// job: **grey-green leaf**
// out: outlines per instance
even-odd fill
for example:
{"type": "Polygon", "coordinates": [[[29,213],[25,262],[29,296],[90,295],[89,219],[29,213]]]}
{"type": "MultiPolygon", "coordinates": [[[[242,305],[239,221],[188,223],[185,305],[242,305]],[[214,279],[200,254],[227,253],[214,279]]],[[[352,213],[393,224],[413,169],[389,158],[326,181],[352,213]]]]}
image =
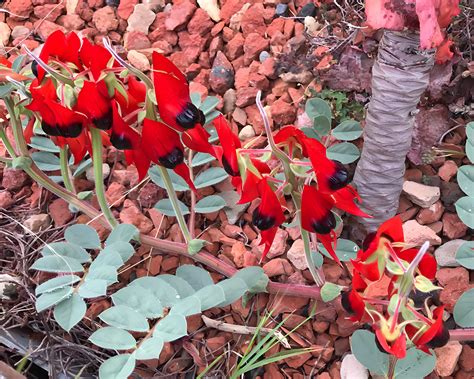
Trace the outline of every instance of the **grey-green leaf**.
{"type": "Polygon", "coordinates": [[[56,305],[54,309],[54,318],[62,328],[68,332],[77,324],[81,321],[84,316],[86,312],[87,308],[85,301],[77,294],[73,294],[72,296],[56,305]]]}
{"type": "Polygon", "coordinates": [[[462,294],[455,305],[453,314],[455,322],[460,326],[464,328],[470,328],[474,327],[474,289],[470,289],[462,294]]]}
{"type": "Polygon", "coordinates": [[[344,164],[349,164],[354,162],[360,157],[360,153],[358,148],[354,144],[347,142],[343,142],[330,146],[327,150],[327,156],[329,159],[338,161],[344,164]]]}
{"type": "Polygon", "coordinates": [[[456,261],[464,267],[470,269],[474,269],[474,241],[466,241],[459,247],[456,253],[456,261]]]}
{"type": "MultiPolygon", "coordinates": [[[[176,216],[176,215],[171,202],[169,199],[162,199],[158,201],[158,202],[155,206],[155,208],[163,214],[167,216],[171,216],[172,217],[176,216]]],[[[178,204],[182,214],[185,215],[189,214],[190,212],[187,206],[179,200],[178,199],[178,204]]]]}
{"type": "Polygon", "coordinates": [[[138,237],[140,231],[134,225],[130,224],[118,224],[112,231],[105,242],[106,246],[107,246],[116,242],[128,242],[132,239],[138,237]]]}
{"type": "Polygon", "coordinates": [[[180,277],[174,275],[166,274],[162,274],[164,275],[160,275],[158,279],[167,283],[173,287],[177,292],[180,298],[182,299],[195,293],[195,291],[191,285],[185,280],[180,277]]]}
{"type": "Polygon", "coordinates": [[[389,355],[381,352],[378,348],[375,342],[375,334],[365,330],[356,330],[352,336],[351,341],[351,349],[357,360],[368,369],[375,374],[384,375],[388,374],[389,355]]]}
{"type": "Polygon", "coordinates": [[[123,263],[127,262],[133,255],[135,253],[135,249],[133,247],[129,242],[122,241],[118,241],[109,244],[104,248],[101,254],[107,254],[112,251],[120,256],[123,263]]]}
{"type": "Polygon", "coordinates": [[[157,325],[154,331],[153,337],[158,336],[162,338],[164,342],[169,342],[174,341],[186,335],[187,335],[187,327],[186,318],[182,315],[177,313],[175,314],[171,314],[163,318],[157,325]]]}
{"type": "Polygon", "coordinates": [[[358,139],[362,134],[362,129],[359,122],[354,120],[345,120],[333,129],[332,133],[333,137],[334,137],[340,140],[346,141],[350,141],[358,139]]]}
{"type": "MultiPolygon", "coordinates": [[[[185,191],[189,190],[189,187],[182,177],[181,177],[172,170],[168,170],[168,173],[172,182],[173,186],[176,191],[185,191]]],[[[166,189],[164,181],[160,172],[159,166],[154,166],[149,169],[148,173],[152,181],[160,187],[166,189]]]]}
{"type": "Polygon", "coordinates": [[[223,288],[216,285],[210,285],[198,290],[193,296],[199,297],[201,304],[201,311],[203,311],[217,306],[225,301],[225,294],[223,288]]]}
{"type": "Polygon", "coordinates": [[[178,302],[171,308],[170,315],[176,314],[180,314],[186,317],[192,315],[201,313],[201,302],[198,296],[193,295],[183,299],[178,302]]]}
{"type": "Polygon", "coordinates": [[[100,314],[99,317],[101,320],[110,325],[118,328],[127,330],[141,332],[145,332],[149,330],[149,325],[146,318],[142,314],[131,308],[127,306],[123,305],[118,305],[107,309],[100,314]]]}
{"type": "Polygon", "coordinates": [[[178,267],[176,271],[176,276],[177,276],[185,280],[193,289],[197,291],[206,286],[214,284],[214,283],[208,271],[196,266],[192,265],[183,265],[178,267]]]}
{"type": "Polygon", "coordinates": [[[159,300],[164,307],[169,307],[179,301],[180,297],[178,294],[177,290],[165,281],[160,279],[157,277],[143,277],[135,280],[129,284],[129,287],[137,288],[138,287],[140,291],[143,288],[151,291],[159,300]]]}
{"type": "Polygon", "coordinates": [[[94,298],[104,296],[106,295],[108,282],[104,279],[91,279],[87,280],[81,284],[78,290],[78,294],[83,298],[94,298]]]}
{"type": "Polygon", "coordinates": [[[269,281],[268,277],[264,272],[262,268],[258,266],[250,266],[252,267],[247,267],[240,270],[232,277],[237,278],[243,280],[246,284],[249,291],[254,293],[257,292],[264,292],[269,281]]]}
{"type": "Polygon", "coordinates": [[[226,179],[228,175],[224,169],[220,167],[212,167],[198,174],[194,181],[194,186],[198,189],[214,185],[219,183],[226,179]]]}
{"type": "Polygon", "coordinates": [[[462,222],[470,228],[474,228],[474,197],[465,196],[456,201],[455,206],[458,215],[462,222]]]}
{"type": "Polygon", "coordinates": [[[225,301],[219,304],[218,306],[221,307],[231,304],[243,296],[248,289],[248,287],[245,281],[237,277],[233,277],[222,281],[216,285],[224,290],[225,297],[225,301]]]}
{"type": "Polygon", "coordinates": [[[115,305],[125,305],[137,311],[142,314],[147,318],[157,318],[162,316],[163,312],[163,307],[160,301],[152,292],[152,291],[142,287],[138,292],[136,286],[130,285],[121,289],[112,295],[112,300],[115,305]]]}
{"type": "Polygon", "coordinates": [[[305,111],[309,117],[310,119],[314,119],[316,117],[320,115],[322,115],[326,117],[330,120],[332,119],[332,112],[330,107],[328,103],[325,101],[319,98],[310,98],[312,99],[308,99],[305,105],[305,111]]]}
{"type": "Polygon", "coordinates": [[[41,312],[46,309],[63,301],[69,297],[73,292],[72,287],[64,287],[51,292],[44,293],[38,297],[35,304],[37,313],[41,312]]]}
{"type": "Polygon", "coordinates": [[[195,208],[195,212],[204,214],[211,213],[218,211],[226,206],[226,202],[225,201],[221,196],[215,195],[212,195],[205,197],[196,203],[195,208]]]}
{"type": "Polygon", "coordinates": [[[88,225],[82,224],[77,224],[71,226],[67,228],[64,235],[66,240],[70,243],[73,243],[84,248],[89,249],[97,249],[101,247],[99,237],[95,229],[88,225]]]}
{"type": "Polygon", "coordinates": [[[80,262],[72,258],[59,256],[47,256],[37,259],[31,267],[31,269],[48,272],[61,273],[68,273],[83,272],[83,267],[80,262]]]}
{"type": "Polygon", "coordinates": [[[108,285],[110,285],[117,282],[117,276],[118,278],[117,270],[114,266],[106,265],[105,266],[101,266],[91,267],[86,277],[86,281],[96,279],[102,279],[106,280],[108,285]]]}
{"type": "Polygon", "coordinates": [[[457,173],[457,180],[460,187],[465,194],[471,197],[474,197],[474,165],[465,165],[460,167],[457,173]]]}
{"type": "Polygon", "coordinates": [[[159,357],[164,345],[164,341],[159,335],[146,339],[136,351],[136,359],[143,360],[154,359],[159,357]]]}
{"type": "Polygon", "coordinates": [[[29,145],[33,148],[43,151],[54,153],[59,153],[60,149],[54,143],[50,138],[43,137],[37,136],[33,136],[29,145]]]}
{"type": "Polygon", "coordinates": [[[434,369],[436,365],[436,355],[427,354],[422,351],[413,347],[409,349],[408,348],[405,359],[397,360],[395,367],[395,379],[402,379],[423,378],[429,375],[434,369]]]}
{"type": "Polygon", "coordinates": [[[58,256],[71,258],[81,263],[89,262],[91,258],[85,249],[75,244],[70,243],[66,242],[56,242],[45,245],[41,252],[42,256],[58,256]]]}
{"type": "Polygon", "coordinates": [[[135,367],[136,362],[134,354],[121,354],[110,358],[103,362],[99,369],[99,379],[127,379],[132,373],[135,367]]]}
{"type": "Polygon", "coordinates": [[[115,327],[105,326],[107,327],[102,327],[96,331],[89,337],[89,341],[98,346],[106,349],[123,350],[134,348],[136,344],[135,338],[128,332],[124,330],[115,327]]]}
{"type": "Polygon", "coordinates": [[[36,287],[35,292],[37,296],[44,293],[53,291],[57,289],[72,285],[80,281],[79,277],[75,275],[63,275],[65,276],[60,276],[50,279],[36,287]]]}
{"type": "Polygon", "coordinates": [[[31,157],[40,170],[45,171],[54,171],[60,169],[60,161],[58,157],[52,153],[41,151],[37,152],[32,152],[31,157]]]}
{"type": "Polygon", "coordinates": [[[215,157],[207,153],[198,152],[195,155],[192,159],[192,163],[191,165],[194,169],[194,167],[198,167],[215,160],[215,157]]]}

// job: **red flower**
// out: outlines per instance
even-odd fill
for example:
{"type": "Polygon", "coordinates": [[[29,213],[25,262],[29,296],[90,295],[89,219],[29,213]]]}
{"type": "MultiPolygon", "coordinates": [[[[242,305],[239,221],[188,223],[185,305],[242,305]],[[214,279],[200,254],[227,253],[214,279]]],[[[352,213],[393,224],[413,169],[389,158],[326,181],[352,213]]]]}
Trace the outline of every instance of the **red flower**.
{"type": "MultiPolygon", "coordinates": [[[[422,275],[431,280],[434,280],[437,270],[437,263],[435,258],[431,254],[426,253],[423,257],[418,265],[418,269],[421,274],[422,275]]],[[[418,253],[419,249],[408,249],[397,252],[397,256],[401,259],[411,263],[415,258],[418,253]]]]}
{"type": "Polygon", "coordinates": [[[134,163],[139,174],[139,180],[143,179],[146,175],[150,164],[150,159],[146,156],[142,147],[142,139],[139,133],[123,120],[118,111],[116,102],[112,102],[112,109],[113,121],[110,140],[111,144],[116,148],[120,150],[124,150],[128,165],[134,163]]]}
{"type": "Polygon", "coordinates": [[[405,358],[406,354],[406,337],[404,333],[400,332],[398,336],[394,340],[388,341],[382,330],[380,328],[376,328],[375,332],[376,334],[376,341],[378,341],[379,345],[382,349],[384,351],[389,354],[393,355],[399,359],[405,358]]]}
{"type": "Polygon", "coordinates": [[[350,320],[355,322],[357,321],[361,321],[364,315],[365,311],[365,304],[362,298],[358,292],[353,287],[350,291],[346,291],[341,294],[341,304],[344,309],[351,315],[349,318],[350,320]]]}
{"type": "Polygon", "coordinates": [[[145,118],[143,123],[142,138],[142,147],[145,154],[154,162],[169,169],[172,169],[181,176],[193,190],[196,190],[190,179],[189,169],[184,162],[184,150],[178,133],[163,123],[145,118]]]}
{"type": "Polygon", "coordinates": [[[206,153],[216,157],[216,154],[213,146],[209,143],[209,139],[210,135],[204,127],[198,124],[194,128],[184,131],[181,135],[182,141],[186,146],[192,150],[199,152],[206,153]]]}
{"type": "Polygon", "coordinates": [[[434,322],[429,326],[429,328],[414,341],[415,345],[421,350],[429,354],[429,348],[437,348],[446,345],[449,340],[449,332],[443,322],[443,318],[444,306],[440,306],[433,311],[434,322]]]}
{"type": "Polygon", "coordinates": [[[367,214],[357,207],[356,203],[353,201],[356,199],[359,201],[361,201],[360,197],[353,187],[347,186],[343,188],[336,191],[331,195],[335,202],[335,206],[340,209],[346,212],[360,217],[365,217],[370,218],[373,217],[367,214]]]}
{"type": "Polygon", "coordinates": [[[191,101],[189,91],[189,86],[185,77],[173,63],[162,55],[154,51],[152,58],[153,60],[153,72],[155,92],[160,117],[166,124],[179,131],[186,129],[191,129],[198,124],[204,125],[205,121],[205,117],[202,111],[197,108],[191,101]]]}
{"type": "Polygon", "coordinates": [[[42,121],[42,128],[45,133],[51,136],[58,136],[68,138],[78,137],[81,133],[86,120],[85,116],[58,103],[56,99],[56,90],[51,79],[48,79],[43,86],[39,87],[37,79],[35,79],[30,86],[30,90],[33,100],[26,108],[32,111],[36,111],[40,114],[42,121]]]}
{"type": "MultiPolygon", "coordinates": [[[[127,83],[128,87],[125,96],[115,88],[114,99],[119,103],[122,115],[124,117],[140,109],[140,105],[145,102],[146,94],[146,88],[145,84],[139,81],[134,77],[130,76],[127,83]]],[[[137,118],[137,115],[129,118],[130,122],[136,122],[137,118]]]]}
{"type": "MultiPolygon", "coordinates": [[[[79,59],[79,50],[82,43],[76,33],[71,32],[66,36],[61,30],[57,30],[50,35],[46,40],[39,57],[42,61],[48,64],[49,59],[53,57],[63,64],[71,62],[80,70],[83,68],[79,59]]],[[[43,80],[45,73],[44,69],[40,66],[36,66],[36,71],[39,82],[43,80]]]]}
{"type": "Polygon", "coordinates": [[[273,242],[278,227],[286,220],[278,197],[269,185],[266,179],[263,178],[258,181],[257,190],[261,201],[257,208],[254,211],[252,217],[252,222],[261,232],[261,240],[260,245],[265,245],[261,260],[263,260],[267,254],[273,242]]]}
{"type": "Polygon", "coordinates": [[[217,132],[221,146],[215,146],[216,154],[225,171],[232,177],[240,176],[240,174],[236,150],[241,148],[241,143],[238,137],[233,133],[223,115],[219,115],[213,122],[217,132]]]}
{"type": "Polygon", "coordinates": [[[109,130],[112,126],[112,108],[110,99],[108,93],[107,87],[104,81],[99,81],[97,84],[89,81],[85,81],[83,87],[79,93],[76,106],[77,110],[87,115],[91,123],[97,128],[103,130],[109,130]]]}
{"type": "Polygon", "coordinates": [[[107,66],[112,57],[111,53],[107,49],[102,46],[97,45],[93,45],[86,39],[82,39],[82,46],[79,52],[79,56],[85,67],[87,67],[91,72],[95,81],[99,80],[101,75],[103,71],[107,66]]]}

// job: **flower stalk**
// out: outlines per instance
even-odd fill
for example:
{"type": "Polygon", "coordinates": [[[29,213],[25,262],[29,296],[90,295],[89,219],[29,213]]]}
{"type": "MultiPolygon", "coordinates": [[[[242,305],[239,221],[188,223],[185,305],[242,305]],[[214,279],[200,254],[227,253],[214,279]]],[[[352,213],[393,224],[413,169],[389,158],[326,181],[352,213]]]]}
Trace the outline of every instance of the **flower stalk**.
{"type": "Polygon", "coordinates": [[[76,191],[72,180],[71,173],[68,163],[68,150],[66,146],[61,148],[60,149],[59,157],[60,159],[60,166],[61,174],[66,189],[72,193],[76,193],[76,191]]]}

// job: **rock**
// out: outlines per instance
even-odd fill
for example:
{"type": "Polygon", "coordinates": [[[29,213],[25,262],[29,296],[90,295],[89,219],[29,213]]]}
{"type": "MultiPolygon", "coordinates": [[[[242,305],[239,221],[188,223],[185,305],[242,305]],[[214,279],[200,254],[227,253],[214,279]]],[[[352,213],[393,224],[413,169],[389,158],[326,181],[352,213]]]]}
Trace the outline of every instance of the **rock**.
{"type": "Polygon", "coordinates": [[[451,375],[454,371],[462,351],[462,345],[457,341],[451,341],[446,345],[440,348],[434,349],[437,357],[436,366],[435,370],[438,375],[442,377],[446,377],[451,375]]]}
{"type": "Polygon", "coordinates": [[[262,4],[254,4],[245,11],[241,20],[241,26],[242,32],[245,37],[251,33],[257,33],[261,35],[265,35],[266,27],[264,17],[264,9],[262,4]]]}
{"type": "Polygon", "coordinates": [[[15,200],[12,195],[9,191],[0,191],[0,209],[9,209],[15,202],[15,200]]]}
{"type": "Polygon", "coordinates": [[[245,39],[245,42],[243,47],[244,55],[244,64],[250,64],[253,60],[257,59],[260,53],[268,48],[269,41],[257,33],[249,33],[245,39]]]}
{"type": "Polygon", "coordinates": [[[196,6],[191,2],[187,0],[183,0],[183,1],[177,4],[173,5],[170,12],[169,12],[165,22],[165,26],[168,31],[173,31],[187,24],[193,15],[195,10],[196,10],[196,6]]]}
{"type": "Polygon", "coordinates": [[[440,220],[442,216],[444,211],[444,207],[441,202],[442,201],[437,201],[437,202],[430,206],[431,207],[421,209],[416,218],[416,219],[421,225],[425,225],[430,224],[436,222],[440,220]]]}
{"type": "Polygon", "coordinates": [[[151,43],[146,34],[136,31],[126,32],[123,38],[123,45],[125,49],[129,51],[132,50],[138,50],[147,49],[151,47],[151,43]]]}
{"type": "Polygon", "coordinates": [[[136,4],[134,8],[133,12],[128,19],[128,24],[127,31],[137,31],[142,33],[147,34],[150,26],[154,21],[156,16],[154,12],[145,4],[136,4]]]}
{"type": "Polygon", "coordinates": [[[241,268],[244,267],[244,258],[247,251],[247,250],[244,244],[240,241],[236,241],[236,242],[232,247],[230,253],[233,261],[237,268],[241,268]]]}
{"type": "MultiPolygon", "coordinates": [[[[86,170],[86,177],[88,181],[94,182],[95,180],[94,172],[94,168],[92,167],[91,167],[86,170]]],[[[107,163],[103,163],[102,166],[103,176],[103,180],[104,180],[109,176],[110,172],[110,167],[107,163]]]]}
{"type": "Polygon", "coordinates": [[[440,189],[437,187],[432,187],[428,186],[418,183],[409,181],[405,181],[403,185],[403,191],[407,196],[409,200],[423,208],[427,208],[434,204],[440,197],[440,189]]]}
{"type": "Polygon", "coordinates": [[[224,191],[219,194],[226,202],[226,207],[224,208],[229,224],[235,224],[239,220],[241,216],[245,211],[248,208],[249,204],[237,204],[241,196],[235,191],[224,191]]]}
{"type": "MultiPolygon", "coordinates": [[[[267,259],[272,259],[275,257],[281,256],[285,252],[286,248],[286,244],[288,236],[288,232],[285,230],[281,228],[279,228],[276,233],[273,243],[267,254],[267,259]]],[[[259,246],[260,251],[263,253],[263,246],[259,246]]]]}
{"type": "Polygon", "coordinates": [[[71,220],[73,216],[69,209],[69,205],[64,199],[59,198],[52,201],[49,205],[49,214],[53,220],[56,227],[63,226],[71,220]]]}
{"type": "Polygon", "coordinates": [[[312,2],[303,6],[299,12],[297,13],[298,21],[303,22],[302,19],[309,16],[312,17],[316,16],[317,13],[317,9],[313,2],[312,2]]]}
{"type": "Polygon", "coordinates": [[[287,255],[288,260],[299,270],[304,270],[308,268],[304,249],[304,243],[302,239],[297,239],[299,240],[294,241],[290,249],[288,250],[287,255]]]}
{"type": "Polygon", "coordinates": [[[237,124],[241,125],[245,125],[247,121],[247,116],[245,111],[241,108],[236,108],[232,114],[232,118],[237,124]]]}
{"type": "Polygon", "coordinates": [[[47,214],[37,214],[31,216],[23,222],[23,225],[31,231],[31,232],[36,233],[40,231],[48,228],[48,227],[51,223],[51,219],[49,215],[47,214]]]}
{"type": "MultiPolygon", "coordinates": [[[[0,300],[13,300],[17,299],[18,295],[17,288],[19,284],[21,284],[20,280],[17,278],[8,274],[0,274],[0,300]]],[[[21,374],[19,378],[12,376],[3,376],[7,373],[5,373],[0,366],[0,372],[2,377],[14,379],[18,379],[25,378],[21,374]]],[[[17,371],[13,371],[14,373],[17,371]]]]}
{"type": "Polygon", "coordinates": [[[12,0],[7,3],[7,9],[12,13],[8,16],[15,20],[19,20],[23,22],[25,21],[33,10],[32,0],[12,0]]]}
{"type": "Polygon", "coordinates": [[[443,226],[443,235],[451,239],[455,239],[460,238],[466,235],[468,228],[455,213],[445,213],[442,218],[443,226]]]}
{"type": "Polygon", "coordinates": [[[462,244],[467,241],[460,239],[454,239],[456,240],[449,241],[445,243],[435,250],[434,254],[437,262],[439,266],[444,267],[457,267],[461,265],[455,260],[456,253],[459,248],[462,244]]]}
{"type": "Polygon", "coordinates": [[[0,42],[1,46],[7,46],[9,42],[11,34],[11,30],[9,26],[4,22],[0,22],[0,42]]]}
{"type": "Polygon", "coordinates": [[[275,258],[266,263],[263,267],[264,272],[266,273],[269,278],[276,276],[283,275],[290,275],[294,272],[293,271],[290,264],[286,259],[280,258],[275,258]]]}
{"type": "Polygon", "coordinates": [[[109,32],[117,29],[119,22],[115,15],[115,12],[113,8],[109,6],[106,6],[94,12],[93,16],[92,21],[97,30],[101,33],[105,34],[109,32]]]}
{"type": "Polygon", "coordinates": [[[218,51],[211,70],[209,78],[209,83],[212,89],[217,93],[222,95],[229,89],[233,86],[234,82],[234,71],[233,67],[222,51],[218,51]]]}
{"type": "Polygon", "coordinates": [[[255,99],[258,92],[258,89],[254,87],[245,87],[243,88],[239,88],[237,91],[237,95],[236,106],[239,107],[245,107],[254,103],[255,103],[255,99]]]}
{"type": "Polygon", "coordinates": [[[159,200],[161,196],[161,189],[156,184],[149,182],[141,189],[139,193],[138,200],[140,202],[141,206],[145,208],[149,208],[154,207],[154,206],[159,200]]]}
{"type": "Polygon", "coordinates": [[[188,24],[187,28],[190,34],[198,34],[202,36],[208,35],[214,26],[214,24],[210,18],[206,11],[201,8],[197,8],[188,24]]]}
{"type": "Polygon", "coordinates": [[[59,17],[57,21],[57,23],[65,28],[69,31],[80,30],[84,28],[85,23],[84,21],[79,15],[75,14],[67,14],[69,15],[64,15],[59,17]]]}
{"type": "Polygon", "coordinates": [[[458,167],[454,161],[450,160],[448,160],[439,168],[438,173],[441,179],[447,182],[448,182],[457,174],[458,168],[458,167]]]}
{"type": "Polygon", "coordinates": [[[17,25],[13,27],[11,34],[12,39],[14,40],[18,38],[27,38],[30,32],[30,29],[22,25],[17,25]]]}
{"type": "MultiPolygon", "coordinates": [[[[245,41],[241,33],[238,33],[226,44],[225,49],[225,53],[228,58],[228,59],[232,61],[236,59],[244,53],[244,43],[245,41]]],[[[262,49],[261,51],[265,50],[266,49],[262,49]]]]}
{"type": "Polygon", "coordinates": [[[279,17],[284,17],[288,16],[288,5],[286,4],[278,3],[276,6],[275,11],[275,15],[279,17]]]}
{"type": "MultiPolygon", "coordinates": [[[[37,31],[37,35],[44,41],[54,32],[58,30],[62,30],[65,34],[67,31],[64,27],[53,22],[46,20],[42,21],[38,20],[39,21],[35,22],[34,27],[37,31]]],[[[30,40],[26,40],[25,43],[29,41],[30,40]]]]}
{"type": "Polygon", "coordinates": [[[474,369],[474,348],[473,348],[466,344],[467,345],[463,345],[463,347],[459,362],[461,367],[465,370],[468,371],[473,371],[474,369]]]}
{"type": "Polygon", "coordinates": [[[147,234],[153,229],[153,225],[152,221],[145,216],[143,214],[133,202],[129,200],[125,200],[124,207],[120,213],[120,219],[122,223],[126,223],[135,225],[141,233],[147,234]]]}
{"type": "Polygon", "coordinates": [[[342,379],[368,379],[369,375],[368,370],[356,359],[355,355],[351,354],[347,354],[342,361],[340,373],[342,379]]]}
{"type": "Polygon", "coordinates": [[[256,134],[252,126],[251,125],[247,125],[241,129],[239,133],[239,139],[243,141],[247,140],[251,138],[255,137],[256,134]]]}
{"type": "Polygon", "coordinates": [[[198,3],[201,8],[206,11],[206,12],[213,21],[218,22],[221,20],[221,14],[220,16],[221,11],[218,4],[217,0],[197,0],[198,3]]]}
{"type": "Polygon", "coordinates": [[[225,92],[225,93],[223,97],[224,106],[223,107],[223,113],[225,114],[233,112],[235,108],[235,106],[237,98],[235,89],[230,89],[225,92]]]}
{"type": "Polygon", "coordinates": [[[151,69],[150,63],[147,57],[143,54],[135,50],[130,50],[127,55],[127,58],[130,63],[136,68],[143,72],[143,71],[147,71],[151,69]]]}
{"type": "Polygon", "coordinates": [[[110,207],[118,207],[122,205],[125,199],[126,191],[126,187],[121,184],[117,182],[112,182],[109,186],[106,191],[106,198],[108,203],[110,207]]]}
{"type": "Polygon", "coordinates": [[[450,128],[448,109],[445,105],[438,104],[433,107],[428,109],[424,108],[419,108],[420,111],[416,114],[415,121],[415,128],[413,136],[412,143],[408,156],[409,160],[416,165],[421,165],[423,162],[423,155],[430,152],[432,148],[443,134],[450,128]]]}
{"type": "Polygon", "coordinates": [[[426,226],[420,224],[415,220],[409,220],[403,224],[403,229],[406,243],[413,244],[417,246],[421,246],[424,242],[428,241],[432,245],[441,245],[441,238],[430,228],[426,226]]]}
{"type": "Polygon", "coordinates": [[[271,105],[270,109],[272,118],[275,124],[276,125],[281,126],[291,124],[295,121],[296,117],[296,107],[291,105],[280,98],[271,105]]]}
{"type": "Polygon", "coordinates": [[[441,200],[446,208],[446,209],[454,212],[455,210],[453,205],[457,200],[465,195],[459,187],[457,183],[451,182],[447,182],[441,181],[441,200]]]}
{"type": "Polygon", "coordinates": [[[3,171],[2,185],[5,189],[13,192],[17,192],[19,190],[29,182],[29,176],[22,170],[18,169],[4,168],[3,171]]]}
{"type": "Polygon", "coordinates": [[[410,169],[408,169],[405,171],[404,178],[406,181],[412,181],[420,183],[422,182],[423,174],[421,170],[414,168],[410,169]]]}
{"type": "Polygon", "coordinates": [[[440,301],[446,305],[446,309],[448,312],[452,312],[458,299],[469,287],[469,273],[464,267],[457,267],[455,268],[440,268],[436,274],[436,278],[441,286],[444,287],[440,294],[440,301]]]}
{"type": "Polygon", "coordinates": [[[65,7],[61,4],[45,4],[43,5],[34,7],[34,14],[37,18],[42,19],[49,20],[47,21],[55,22],[62,13],[65,7]]]}
{"type": "Polygon", "coordinates": [[[121,0],[117,10],[117,15],[121,18],[125,20],[127,20],[130,16],[134,10],[135,5],[140,1],[138,0],[121,0]]]}
{"type": "Polygon", "coordinates": [[[280,78],[282,78],[285,82],[292,83],[297,83],[306,84],[310,83],[313,79],[314,77],[313,75],[310,71],[304,70],[299,72],[294,73],[292,72],[288,72],[281,74],[280,73],[280,78]]]}
{"type": "Polygon", "coordinates": [[[266,60],[271,57],[270,53],[266,51],[262,51],[259,55],[259,61],[262,63],[266,60]]]}

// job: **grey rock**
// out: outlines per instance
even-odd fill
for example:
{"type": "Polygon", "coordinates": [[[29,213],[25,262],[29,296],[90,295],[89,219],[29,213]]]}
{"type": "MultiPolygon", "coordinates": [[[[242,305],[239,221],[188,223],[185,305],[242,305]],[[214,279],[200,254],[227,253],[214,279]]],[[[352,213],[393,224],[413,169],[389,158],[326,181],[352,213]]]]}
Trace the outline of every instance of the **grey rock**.
{"type": "Polygon", "coordinates": [[[155,19],[156,15],[149,7],[147,4],[136,4],[133,12],[130,16],[128,20],[128,24],[127,31],[137,31],[146,34],[148,33],[148,29],[155,19]]]}
{"type": "Polygon", "coordinates": [[[428,208],[440,199],[440,189],[437,187],[433,187],[410,181],[405,181],[403,185],[403,191],[407,196],[409,200],[423,208],[428,208]]]}
{"type": "Polygon", "coordinates": [[[354,354],[347,354],[342,361],[340,371],[341,379],[368,379],[369,375],[368,371],[356,358],[354,354]]]}
{"type": "Polygon", "coordinates": [[[235,191],[224,191],[219,194],[226,202],[226,207],[224,207],[224,211],[228,219],[229,224],[233,224],[237,223],[237,222],[248,207],[251,203],[243,204],[237,204],[240,198],[239,194],[235,191]]]}
{"type": "Polygon", "coordinates": [[[455,260],[456,253],[459,248],[465,241],[461,239],[456,239],[448,242],[442,245],[434,251],[435,257],[437,262],[439,266],[444,267],[457,267],[461,265],[455,260]]]}
{"type": "Polygon", "coordinates": [[[24,221],[24,226],[34,233],[44,230],[51,224],[51,219],[49,215],[47,214],[36,214],[38,215],[33,215],[24,221]]]}
{"type": "MultiPolygon", "coordinates": [[[[94,171],[93,167],[91,167],[86,170],[86,176],[87,180],[92,181],[94,181],[95,180],[94,171]]],[[[110,173],[110,168],[108,164],[107,163],[103,163],[102,168],[103,173],[103,177],[104,181],[109,175],[110,173]]]]}

